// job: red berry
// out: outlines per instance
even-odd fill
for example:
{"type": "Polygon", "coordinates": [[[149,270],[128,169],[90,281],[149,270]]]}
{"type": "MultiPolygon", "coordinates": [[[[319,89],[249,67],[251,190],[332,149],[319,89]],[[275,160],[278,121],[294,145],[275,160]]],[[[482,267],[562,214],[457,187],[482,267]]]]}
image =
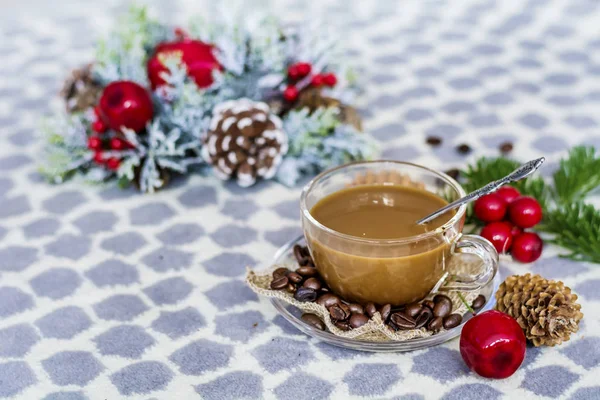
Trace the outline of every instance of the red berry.
{"type": "Polygon", "coordinates": [[[513,238],[522,233],[522,229],[517,226],[513,224],[509,221],[501,221],[505,224],[510,227],[511,231],[511,236],[512,234],[513,238]]]}
{"type": "Polygon", "coordinates": [[[323,85],[324,83],[323,79],[323,75],[319,74],[317,74],[313,76],[311,80],[311,85],[315,87],[319,87],[323,85]]]}
{"type": "Polygon", "coordinates": [[[460,353],[467,366],[482,377],[501,379],[511,376],[520,366],[524,359],[526,351],[526,340],[522,329],[514,318],[495,310],[490,310],[472,317],[465,325],[462,330],[460,340],[460,353]]]}
{"type": "Polygon", "coordinates": [[[323,83],[328,86],[331,87],[335,86],[337,83],[337,77],[332,73],[328,73],[323,75],[323,83]]]}
{"type": "Polygon", "coordinates": [[[298,90],[295,86],[291,85],[285,89],[283,93],[283,97],[289,102],[294,102],[297,98],[299,94],[298,90]]]}
{"type": "Polygon", "coordinates": [[[542,218],[542,209],[539,203],[535,198],[527,196],[522,196],[513,201],[510,205],[508,212],[510,221],[521,228],[529,228],[534,226],[540,222],[542,218]]]}
{"type": "Polygon", "coordinates": [[[295,64],[288,67],[288,76],[290,80],[295,81],[299,79],[300,77],[300,73],[297,65],[295,64]]]}
{"type": "Polygon", "coordinates": [[[484,222],[493,222],[502,220],[506,214],[507,206],[506,202],[499,196],[494,193],[480,197],[474,204],[474,212],[478,219],[484,222]]]}
{"type": "Polygon", "coordinates": [[[102,120],[98,119],[92,123],[92,130],[98,133],[105,133],[108,128],[107,126],[102,120]]]}
{"type": "Polygon", "coordinates": [[[513,244],[511,252],[513,259],[514,259],[523,263],[528,263],[537,260],[541,255],[543,247],[543,241],[536,233],[530,232],[524,232],[514,238],[513,244]]]}
{"type": "Polygon", "coordinates": [[[95,162],[98,164],[103,164],[106,162],[104,158],[103,157],[103,153],[100,151],[96,151],[93,158],[94,162],[95,162]]]}
{"type": "Polygon", "coordinates": [[[511,229],[510,225],[502,221],[497,222],[493,222],[488,224],[483,228],[481,232],[481,236],[490,241],[494,246],[499,253],[506,253],[510,248],[513,241],[513,237],[511,233],[511,229]]]}
{"type": "Polygon", "coordinates": [[[88,139],[88,148],[92,150],[98,150],[102,148],[102,141],[99,137],[95,136],[90,136],[88,139]]]}
{"type": "Polygon", "coordinates": [[[105,87],[99,102],[100,113],[103,121],[112,129],[119,130],[123,127],[131,129],[138,132],[144,129],[146,125],[153,117],[153,105],[152,100],[147,90],[136,83],[129,81],[115,81],[105,87]]]}
{"type": "Polygon", "coordinates": [[[127,146],[126,142],[120,138],[114,137],[110,139],[110,148],[113,150],[115,150],[119,151],[125,149],[127,146]]]}
{"type": "Polygon", "coordinates": [[[118,158],[112,157],[106,161],[107,168],[113,171],[114,171],[118,170],[120,165],[120,161],[118,158]]]}
{"type": "Polygon", "coordinates": [[[509,186],[503,186],[495,192],[498,196],[502,197],[506,202],[508,204],[509,204],[517,198],[520,197],[520,193],[516,188],[509,186]]]}
{"type": "Polygon", "coordinates": [[[312,68],[310,63],[302,62],[295,64],[300,78],[301,78],[305,77],[311,73],[312,68]]]}

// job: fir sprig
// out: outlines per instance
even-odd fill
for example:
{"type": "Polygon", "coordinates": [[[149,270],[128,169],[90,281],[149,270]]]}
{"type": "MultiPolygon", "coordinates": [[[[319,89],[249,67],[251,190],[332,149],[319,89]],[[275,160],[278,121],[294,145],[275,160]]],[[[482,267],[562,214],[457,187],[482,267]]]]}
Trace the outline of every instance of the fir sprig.
{"type": "MultiPolygon", "coordinates": [[[[600,159],[594,147],[579,146],[571,149],[567,157],[561,160],[558,169],[553,175],[551,182],[546,182],[542,177],[533,177],[513,184],[522,194],[535,197],[540,203],[544,211],[542,223],[535,228],[549,234],[549,241],[566,249],[570,252],[561,256],[575,260],[600,263],[600,210],[590,204],[584,202],[586,196],[600,186],[600,159]]],[[[465,189],[469,192],[481,187],[492,180],[496,180],[512,172],[520,163],[516,161],[501,157],[499,158],[482,158],[462,172],[462,182],[465,189]]],[[[471,209],[467,216],[467,223],[477,223],[471,209]]]]}

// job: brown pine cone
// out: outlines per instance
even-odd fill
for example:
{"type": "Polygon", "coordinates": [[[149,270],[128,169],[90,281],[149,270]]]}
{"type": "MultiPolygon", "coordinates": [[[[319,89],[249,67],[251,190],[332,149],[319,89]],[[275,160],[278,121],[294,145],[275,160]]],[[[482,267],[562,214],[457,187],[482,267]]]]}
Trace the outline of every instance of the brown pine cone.
{"type": "Polygon", "coordinates": [[[339,118],[342,123],[352,125],[358,130],[362,132],[362,122],[357,110],[350,106],[343,104],[338,100],[334,98],[325,96],[322,93],[321,89],[315,88],[306,88],[300,94],[295,107],[299,109],[307,107],[311,113],[315,110],[321,107],[335,107],[339,109],[339,118]]]}
{"type": "Polygon", "coordinates": [[[287,136],[283,130],[281,120],[275,115],[271,113],[268,104],[261,102],[257,102],[247,99],[238,99],[224,102],[214,108],[209,130],[205,136],[202,151],[203,158],[214,167],[215,174],[222,179],[236,178],[238,184],[243,187],[251,186],[259,178],[269,179],[273,177],[288,148],[287,136]]]}
{"type": "Polygon", "coordinates": [[[525,336],[536,346],[554,346],[570,339],[570,334],[576,332],[579,327],[579,321],[584,317],[581,311],[581,305],[577,303],[577,295],[571,293],[571,289],[567,287],[560,281],[547,280],[539,275],[526,274],[521,276],[515,275],[508,277],[500,286],[496,294],[496,309],[509,315],[516,319],[525,332],[525,336]]]}
{"type": "Polygon", "coordinates": [[[92,63],[77,69],[73,70],[70,77],[66,79],[61,94],[65,100],[66,108],[67,112],[71,113],[84,111],[87,109],[96,105],[101,95],[103,89],[99,83],[93,79],[92,70],[92,63]]]}

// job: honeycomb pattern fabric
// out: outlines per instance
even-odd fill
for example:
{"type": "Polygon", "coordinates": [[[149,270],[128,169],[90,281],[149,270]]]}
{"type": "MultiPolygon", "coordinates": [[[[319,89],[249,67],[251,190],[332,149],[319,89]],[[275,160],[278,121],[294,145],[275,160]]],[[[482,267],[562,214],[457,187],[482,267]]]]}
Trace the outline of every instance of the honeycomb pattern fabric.
{"type": "MultiPolygon", "coordinates": [[[[268,263],[278,247],[300,233],[298,202],[300,187],[291,189],[267,181],[247,189],[209,177],[194,176],[173,181],[169,189],[151,196],[112,187],[92,187],[77,181],[54,187],[43,182],[35,169],[39,146],[34,136],[42,116],[59,104],[56,94],[69,70],[90,60],[94,38],[128,5],[112,0],[100,2],[71,1],[68,7],[34,0],[0,5],[0,203],[0,398],[31,399],[237,399],[343,399],[354,398],[407,399],[600,398],[600,268],[559,259],[559,249],[547,248],[541,261],[523,266],[502,258],[501,274],[532,272],[565,282],[580,298],[585,316],[579,333],[565,344],[551,348],[529,348],[525,363],[513,377],[502,381],[484,380],[469,372],[460,358],[457,340],[414,353],[372,354],[339,349],[306,337],[280,318],[268,301],[258,298],[244,283],[245,267],[268,263]]],[[[549,174],[568,147],[578,144],[600,144],[598,105],[600,101],[600,3],[594,0],[333,1],[284,1],[255,3],[291,21],[322,16],[339,31],[367,89],[360,102],[365,128],[382,143],[384,157],[420,163],[442,169],[459,167],[481,155],[497,155],[500,143],[513,142],[515,158],[549,157],[543,173],[549,174]],[[432,149],[424,141],[429,134],[442,138],[442,145],[432,149]],[[455,148],[464,142],[474,150],[461,156],[455,148]]],[[[155,2],[163,18],[184,21],[194,12],[210,10],[212,1],[155,2]]]]}

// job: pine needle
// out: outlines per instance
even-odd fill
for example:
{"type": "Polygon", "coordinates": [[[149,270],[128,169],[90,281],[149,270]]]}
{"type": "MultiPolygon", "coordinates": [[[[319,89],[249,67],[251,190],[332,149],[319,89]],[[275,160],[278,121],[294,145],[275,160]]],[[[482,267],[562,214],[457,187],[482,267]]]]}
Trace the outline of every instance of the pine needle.
{"type": "Polygon", "coordinates": [[[581,200],[593,190],[600,185],[600,158],[596,156],[596,151],[594,147],[577,146],[570,150],[568,157],[560,161],[560,167],[554,174],[554,196],[557,203],[567,205],[577,201],[581,200]]]}

